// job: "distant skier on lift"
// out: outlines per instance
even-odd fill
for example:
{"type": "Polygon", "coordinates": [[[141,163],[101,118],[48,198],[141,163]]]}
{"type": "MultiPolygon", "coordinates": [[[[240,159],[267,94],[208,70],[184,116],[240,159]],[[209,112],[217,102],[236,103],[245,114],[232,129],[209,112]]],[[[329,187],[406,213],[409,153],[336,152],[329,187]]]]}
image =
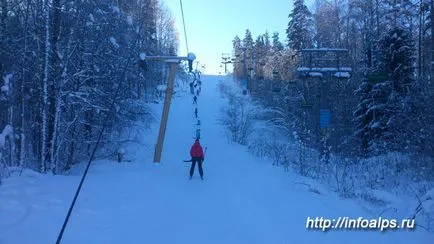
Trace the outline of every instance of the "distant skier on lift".
{"type": "Polygon", "coordinates": [[[191,82],[189,83],[190,89],[191,94],[194,94],[193,82],[191,82]]]}
{"type": "Polygon", "coordinates": [[[199,109],[195,108],[195,118],[199,117],[198,116],[198,110],[199,109]]]}
{"type": "Polygon", "coordinates": [[[197,104],[197,97],[196,94],[193,98],[193,104],[197,104]]]}
{"type": "Polygon", "coordinates": [[[204,160],[204,153],[201,145],[200,144],[199,139],[196,139],[190,150],[190,155],[192,159],[192,164],[190,170],[190,177],[189,179],[191,180],[194,173],[196,162],[198,163],[198,168],[201,179],[202,181],[203,179],[203,174],[202,163],[204,160]]]}
{"type": "Polygon", "coordinates": [[[196,139],[200,139],[200,128],[197,128],[196,131],[196,139]]]}

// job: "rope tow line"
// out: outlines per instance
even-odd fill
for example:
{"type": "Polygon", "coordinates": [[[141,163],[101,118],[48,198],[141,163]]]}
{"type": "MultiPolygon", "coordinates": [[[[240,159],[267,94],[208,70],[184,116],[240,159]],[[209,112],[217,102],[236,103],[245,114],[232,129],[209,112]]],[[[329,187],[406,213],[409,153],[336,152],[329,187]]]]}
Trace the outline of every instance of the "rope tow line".
{"type": "Polygon", "coordinates": [[[184,33],[186,45],[187,53],[189,53],[189,49],[188,44],[187,35],[185,21],[183,9],[182,0],[180,0],[181,11],[182,15],[183,25],[184,33]]]}
{"type": "MultiPolygon", "coordinates": [[[[115,105],[118,95],[123,83],[121,81],[116,89],[110,108],[98,137],[96,144],[93,150],[88,162],[73,199],[69,208],[63,224],[56,241],[56,244],[60,244],[65,230],[69,221],[69,219],[74,208],[76,201],[81,190],[91,164],[94,158],[97,149],[102,137],[103,133],[108,125],[109,117],[111,113],[115,107],[115,105]]],[[[122,71],[122,77],[124,78],[128,67],[130,63],[133,56],[133,52],[131,52],[124,67],[122,71]]],[[[136,45],[138,42],[141,34],[138,34],[136,40],[136,45]]]]}

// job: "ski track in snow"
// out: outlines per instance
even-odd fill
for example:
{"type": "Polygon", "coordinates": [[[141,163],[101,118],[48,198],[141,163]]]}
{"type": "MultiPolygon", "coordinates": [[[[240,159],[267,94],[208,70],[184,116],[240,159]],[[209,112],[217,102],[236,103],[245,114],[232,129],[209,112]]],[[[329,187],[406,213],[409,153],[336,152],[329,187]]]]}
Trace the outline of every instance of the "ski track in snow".
{"type": "MultiPolygon", "coordinates": [[[[284,173],[282,169],[249,155],[244,147],[228,143],[217,120],[223,100],[217,90],[218,82],[225,77],[203,76],[202,93],[198,98],[198,109],[201,126],[202,145],[208,148],[204,163],[204,181],[199,180],[197,168],[193,180],[188,180],[189,164],[181,161],[188,158],[196,121],[193,115],[192,97],[188,94],[173,97],[161,164],[152,164],[152,152],[143,152],[134,163],[119,163],[101,160],[93,162],[64,235],[62,243],[171,243],[205,244],[212,243],[250,243],[391,243],[433,243],[434,236],[421,231],[392,231],[332,230],[325,232],[305,229],[306,218],[320,216],[335,218],[341,216],[375,218],[354,201],[339,199],[334,193],[318,194],[297,183],[297,176],[290,172],[284,173]]],[[[0,188],[0,243],[54,243],[84,168],[82,164],[69,176],[33,176],[11,177],[0,188]]],[[[152,133],[145,135],[151,146],[156,140],[159,123],[154,123],[152,133]]]]}

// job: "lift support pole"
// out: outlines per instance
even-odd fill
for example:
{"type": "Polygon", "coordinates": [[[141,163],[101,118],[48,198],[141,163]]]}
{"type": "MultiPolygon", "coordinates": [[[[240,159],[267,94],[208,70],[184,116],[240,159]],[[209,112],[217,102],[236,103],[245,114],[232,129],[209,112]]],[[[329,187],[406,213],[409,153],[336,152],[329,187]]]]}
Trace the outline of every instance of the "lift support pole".
{"type": "Polygon", "coordinates": [[[158,163],[160,162],[163,145],[164,141],[168,118],[170,107],[173,92],[174,88],[174,80],[176,72],[178,68],[178,62],[170,62],[170,69],[168,79],[166,92],[164,104],[160,126],[159,133],[155,149],[154,158],[154,163],[158,163]]]}
{"type": "Polygon", "coordinates": [[[154,163],[160,163],[161,157],[165,136],[167,124],[170,108],[171,100],[174,88],[174,81],[176,72],[179,66],[179,63],[183,60],[189,60],[189,67],[191,70],[192,63],[195,58],[194,54],[188,56],[188,57],[166,56],[150,56],[142,57],[142,61],[147,60],[164,61],[170,65],[170,69],[167,82],[167,86],[164,104],[160,126],[157,142],[155,147],[154,156],[154,163]]]}

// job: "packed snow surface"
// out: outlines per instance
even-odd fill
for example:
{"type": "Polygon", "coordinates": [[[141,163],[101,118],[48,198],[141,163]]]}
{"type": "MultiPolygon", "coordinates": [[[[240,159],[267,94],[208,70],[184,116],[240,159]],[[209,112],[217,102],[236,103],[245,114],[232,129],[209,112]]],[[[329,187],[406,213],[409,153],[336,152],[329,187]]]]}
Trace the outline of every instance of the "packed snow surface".
{"type": "MultiPolygon", "coordinates": [[[[421,229],[415,231],[393,230],[382,232],[375,230],[332,230],[326,231],[306,229],[306,219],[318,217],[330,218],[351,217],[378,218],[373,214],[367,212],[364,207],[352,200],[339,198],[333,191],[314,191],[306,188],[301,177],[273,166],[266,159],[258,159],[248,154],[245,147],[229,143],[223,134],[218,120],[220,109],[226,102],[218,92],[218,82],[225,77],[202,76],[202,92],[198,99],[198,107],[201,124],[202,145],[207,147],[204,165],[204,181],[200,180],[196,172],[192,180],[188,179],[189,164],[181,161],[188,158],[196,120],[193,115],[192,98],[190,94],[177,92],[172,101],[161,164],[153,164],[153,146],[157,137],[159,122],[155,123],[151,131],[143,136],[148,146],[125,148],[126,156],[134,152],[131,162],[118,162],[106,160],[97,160],[92,164],[63,237],[63,244],[88,243],[138,243],[235,244],[334,243],[404,243],[433,244],[434,236],[421,229]]],[[[54,244],[85,166],[80,164],[67,176],[42,175],[26,170],[19,177],[17,172],[0,186],[0,244],[53,243],[54,244]]],[[[161,104],[153,104],[156,111],[161,111],[161,104]]]]}

